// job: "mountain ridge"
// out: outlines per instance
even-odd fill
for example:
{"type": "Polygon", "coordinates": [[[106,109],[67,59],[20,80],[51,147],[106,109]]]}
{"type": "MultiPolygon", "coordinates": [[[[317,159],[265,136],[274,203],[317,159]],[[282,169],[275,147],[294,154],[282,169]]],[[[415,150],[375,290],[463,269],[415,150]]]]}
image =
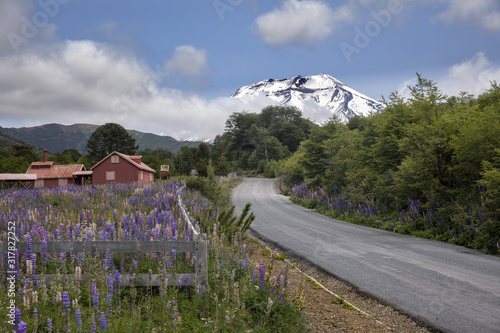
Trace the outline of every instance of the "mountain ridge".
{"type": "MultiPolygon", "coordinates": [[[[73,148],[77,150],[81,153],[86,153],[86,144],[93,131],[101,125],[79,123],[71,125],[65,125],[54,123],[41,125],[31,127],[9,128],[4,128],[0,127],[0,135],[11,140],[10,142],[24,143],[30,145],[38,149],[46,149],[52,154],[73,148]]],[[[178,141],[172,137],[168,136],[164,136],[133,130],[127,130],[135,140],[140,150],[163,148],[176,153],[184,144],[190,147],[197,147],[202,141],[178,141]]]]}

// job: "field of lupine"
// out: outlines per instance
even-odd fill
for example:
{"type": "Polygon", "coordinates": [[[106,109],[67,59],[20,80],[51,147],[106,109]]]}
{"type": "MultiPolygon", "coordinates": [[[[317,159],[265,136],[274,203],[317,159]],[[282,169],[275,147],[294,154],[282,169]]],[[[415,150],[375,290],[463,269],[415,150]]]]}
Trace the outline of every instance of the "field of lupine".
{"type": "Polygon", "coordinates": [[[428,203],[424,205],[418,200],[408,199],[403,208],[395,209],[388,207],[376,201],[367,201],[361,202],[352,200],[349,195],[342,190],[337,188],[332,189],[323,187],[312,189],[305,183],[288,188],[281,182],[282,191],[290,194],[291,200],[308,208],[314,209],[318,212],[331,217],[350,222],[416,236],[438,240],[478,249],[491,254],[498,254],[500,246],[500,236],[478,203],[470,203],[465,207],[460,207],[456,204],[445,203],[433,204],[428,203]]]}
{"type": "Polygon", "coordinates": [[[189,237],[181,230],[174,198],[181,185],[177,183],[158,182],[152,185],[123,184],[98,187],[82,187],[70,186],[56,189],[10,190],[3,191],[0,196],[0,221],[2,241],[7,239],[9,225],[16,225],[16,237],[26,244],[26,252],[15,251],[16,288],[13,294],[9,288],[4,274],[0,288],[1,331],[32,332],[233,332],[299,332],[305,330],[305,323],[299,312],[287,299],[287,270],[274,276],[273,267],[251,266],[240,233],[224,234],[218,224],[218,216],[223,208],[217,207],[195,191],[183,191],[183,201],[200,228],[209,237],[208,260],[208,280],[202,285],[198,285],[184,274],[193,270],[193,255],[189,253],[112,253],[86,252],[46,253],[47,243],[63,241],[185,241],[189,237]],[[159,274],[164,277],[160,286],[125,286],[120,283],[121,274],[149,274],[159,274]],[[176,286],[168,286],[165,276],[169,273],[180,277],[176,286]],[[42,253],[32,253],[31,242],[42,242],[42,253]],[[45,281],[44,277],[49,274],[55,277],[50,281],[45,281]],[[14,301],[15,309],[8,310],[14,301]]]}

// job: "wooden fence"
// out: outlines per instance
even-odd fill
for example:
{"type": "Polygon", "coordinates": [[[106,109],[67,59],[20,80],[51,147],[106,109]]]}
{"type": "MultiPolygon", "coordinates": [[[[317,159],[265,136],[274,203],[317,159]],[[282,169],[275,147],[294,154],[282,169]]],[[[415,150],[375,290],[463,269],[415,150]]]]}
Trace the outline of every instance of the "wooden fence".
{"type": "MultiPolygon", "coordinates": [[[[182,227],[186,233],[189,231],[189,241],[61,241],[47,242],[47,253],[68,253],[71,249],[74,253],[95,251],[97,253],[103,253],[107,251],[119,253],[159,253],[172,252],[173,249],[178,253],[193,253],[194,257],[194,272],[189,273],[183,272],[178,272],[166,275],[169,286],[176,286],[179,282],[183,283],[187,273],[191,285],[202,285],[206,281],[208,264],[207,253],[207,247],[208,243],[206,234],[201,234],[198,229],[193,224],[182,202],[181,194],[185,187],[184,185],[178,192],[176,198],[176,203],[182,223],[182,227]]],[[[157,286],[161,284],[163,278],[162,274],[121,274],[120,278],[122,285],[129,286],[132,278],[135,286],[157,286]]],[[[4,240],[3,245],[0,241],[0,246],[3,250],[4,258],[4,272],[9,272],[6,254],[8,251],[8,242],[4,240]]],[[[42,253],[42,242],[32,242],[32,253],[42,253]]],[[[26,242],[19,242],[17,245],[18,253],[22,253],[26,251],[26,242]]],[[[55,278],[55,274],[46,274],[44,276],[46,283],[55,278]]],[[[61,280],[70,279],[75,279],[74,275],[61,275],[61,280]]]]}

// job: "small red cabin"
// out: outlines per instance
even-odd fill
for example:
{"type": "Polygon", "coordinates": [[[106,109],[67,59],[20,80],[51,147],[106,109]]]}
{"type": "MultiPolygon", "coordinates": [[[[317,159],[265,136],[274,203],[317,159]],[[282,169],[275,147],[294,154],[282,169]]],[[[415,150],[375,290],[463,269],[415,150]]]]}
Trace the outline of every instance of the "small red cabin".
{"type": "Polygon", "coordinates": [[[142,162],[142,156],[130,156],[115,151],[110,154],[91,168],[92,174],[92,183],[95,185],[100,185],[110,183],[127,183],[131,182],[144,183],[154,182],[154,178],[155,170],[151,168],[142,162]]]}
{"type": "Polygon", "coordinates": [[[87,177],[91,176],[90,172],[85,171],[85,167],[83,164],[67,165],[54,165],[54,161],[47,161],[47,152],[44,148],[43,155],[43,162],[33,162],[29,167],[26,174],[36,175],[36,179],[34,185],[35,188],[50,188],[58,186],[65,186],[70,184],[77,185],[84,185],[87,177]]]}

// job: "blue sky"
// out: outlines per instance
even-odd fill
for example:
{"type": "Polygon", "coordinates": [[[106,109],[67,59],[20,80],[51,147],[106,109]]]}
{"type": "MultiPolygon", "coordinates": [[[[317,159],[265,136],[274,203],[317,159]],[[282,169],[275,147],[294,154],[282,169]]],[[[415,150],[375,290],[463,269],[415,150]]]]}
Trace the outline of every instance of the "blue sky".
{"type": "Polygon", "coordinates": [[[261,110],[264,104],[246,105],[226,98],[240,87],[271,78],[290,78],[296,75],[329,74],[364,94],[376,99],[398,90],[405,94],[405,86],[414,80],[416,71],[435,81],[447,95],[465,91],[478,95],[488,89],[490,80],[500,80],[500,0],[354,0],[332,1],[310,0],[185,0],[181,1],[151,0],[0,0],[0,127],[32,126],[52,122],[67,124],[117,122],[129,128],[179,137],[209,138],[223,131],[225,121],[232,112],[261,110]]]}

